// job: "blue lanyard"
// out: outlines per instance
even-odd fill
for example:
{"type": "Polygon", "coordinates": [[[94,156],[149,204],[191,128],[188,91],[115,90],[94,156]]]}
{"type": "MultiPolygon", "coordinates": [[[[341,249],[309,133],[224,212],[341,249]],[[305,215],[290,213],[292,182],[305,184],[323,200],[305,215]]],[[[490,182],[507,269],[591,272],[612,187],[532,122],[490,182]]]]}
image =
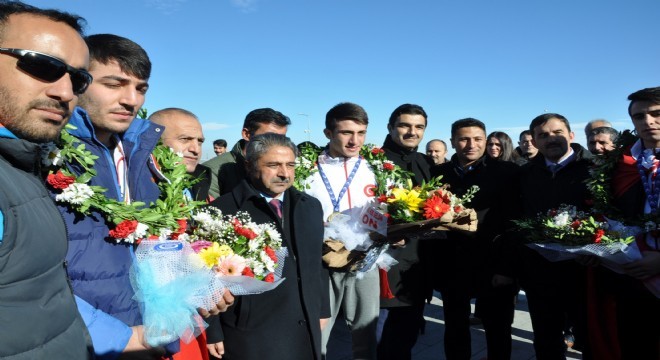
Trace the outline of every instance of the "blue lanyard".
{"type": "Polygon", "coordinates": [[[332,202],[333,206],[333,211],[339,212],[340,206],[340,202],[343,197],[347,191],[354,177],[361,162],[362,157],[358,155],[358,159],[351,172],[339,193],[338,197],[336,198],[330,183],[321,166],[320,161],[318,164],[318,168],[320,176],[324,183],[332,202]]]}

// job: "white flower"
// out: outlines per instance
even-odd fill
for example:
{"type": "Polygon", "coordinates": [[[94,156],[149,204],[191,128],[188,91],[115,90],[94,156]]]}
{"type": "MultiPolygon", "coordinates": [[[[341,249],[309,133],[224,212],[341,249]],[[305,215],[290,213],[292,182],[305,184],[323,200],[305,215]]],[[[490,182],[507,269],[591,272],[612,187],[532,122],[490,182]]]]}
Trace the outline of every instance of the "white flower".
{"type": "MultiPolygon", "coordinates": [[[[161,228],[159,231],[159,240],[162,241],[168,240],[170,238],[172,231],[172,230],[165,228],[161,228]]],[[[139,229],[139,226],[142,224],[139,224],[138,227],[139,229]]]]}
{"type": "Polygon", "coordinates": [[[95,195],[93,191],[87,184],[79,183],[73,183],[56,196],[57,201],[70,203],[78,205],[82,204],[92,196],[95,195]]]}
{"type": "Polygon", "coordinates": [[[265,251],[261,251],[260,254],[260,260],[261,260],[268,271],[269,272],[273,272],[275,269],[275,263],[265,251]]]}
{"type": "Polygon", "coordinates": [[[41,144],[42,154],[42,163],[45,167],[56,166],[61,166],[63,160],[61,155],[61,151],[55,144],[51,142],[52,143],[41,144]]]}
{"type": "Polygon", "coordinates": [[[553,223],[556,227],[560,227],[567,226],[570,222],[571,217],[570,216],[567,212],[562,212],[558,214],[553,218],[553,223]]]}
{"type": "MultiPolygon", "coordinates": [[[[138,224],[135,231],[126,237],[124,240],[130,243],[133,243],[137,240],[145,238],[147,234],[149,227],[146,225],[142,223],[138,223],[138,224]]],[[[162,234],[163,230],[162,228],[161,230],[161,234],[162,234]]]]}
{"type": "Polygon", "coordinates": [[[266,274],[265,268],[264,264],[260,262],[255,260],[251,260],[250,262],[250,266],[253,272],[256,276],[265,276],[266,274]]]}

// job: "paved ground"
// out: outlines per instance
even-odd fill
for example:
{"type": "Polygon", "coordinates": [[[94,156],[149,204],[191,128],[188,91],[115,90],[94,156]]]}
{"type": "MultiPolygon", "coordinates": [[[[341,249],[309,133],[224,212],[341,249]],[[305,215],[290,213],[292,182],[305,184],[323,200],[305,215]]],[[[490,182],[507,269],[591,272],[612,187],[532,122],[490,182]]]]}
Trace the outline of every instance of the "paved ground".
{"type": "MultiPolygon", "coordinates": [[[[425,334],[420,336],[413,352],[413,360],[445,360],[443,344],[444,325],[442,303],[438,293],[435,293],[432,303],[426,306],[425,315],[427,322],[425,334]]],[[[527,301],[525,295],[521,292],[518,299],[513,327],[512,360],[536,360],[532,344],[532,332],[530,319],[527,310],[527,301]]],[[[352,358],[350,349],[351,343],[350,335],[343,321],[337,321],[330,341],[327,360],[348,360],[352,358]]],[[[483,328],[479,326],[473,326],[471,331],[472,339],[472,359],[477,360],[486,359],[486,343],[483,328]]],[[[580,352],[570,351],[566,358],[570,359],[581,359],[580,352]]]]}

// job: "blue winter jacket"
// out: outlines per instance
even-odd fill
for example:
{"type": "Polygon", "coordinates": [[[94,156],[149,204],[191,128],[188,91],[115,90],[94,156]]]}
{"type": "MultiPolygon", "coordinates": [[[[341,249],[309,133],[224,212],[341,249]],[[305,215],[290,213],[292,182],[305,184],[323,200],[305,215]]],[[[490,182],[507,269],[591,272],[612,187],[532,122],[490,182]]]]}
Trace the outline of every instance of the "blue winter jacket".
{"type": "MultiPolygon", "coordinates": [[[[67,256],[69,276],[71,280],[79,309],[89,329],[97,356],[110,359],[117,357],[125,347],[131,335],[131,326],[141,325],[142,321],[138,303],[133,299],[134,293],[130,282],[129,273],[134,257],[132,244],[118,244],[108,236],[109,229],[102,215],[96,211],[89,216],[82,216],[72,211],[65,206],[58,206],[68,227],[69,245],[67,256]]],[[[128,165],[128,182],[132,201],[155,202],[159,195],[159,190],[154,178],[156,172],[151,156],[151,152],[158,142],[163,128],[147,120],[135,119],[127,131],[121,138],[128,165]]],[[[107,189],[106,197],[121,200],[112,153],[95,136],[92,124],[86,112],[81,108],[76,108],[69,122],[78,128],[69,132],[81,141],[89,151],[99,157],[95,162],[94,168],[98,173],[88,184],[101,186],[107,189]]],[[[79,174],[83,170],[76,164],[71,164],[71,170],[79,174]]]]}

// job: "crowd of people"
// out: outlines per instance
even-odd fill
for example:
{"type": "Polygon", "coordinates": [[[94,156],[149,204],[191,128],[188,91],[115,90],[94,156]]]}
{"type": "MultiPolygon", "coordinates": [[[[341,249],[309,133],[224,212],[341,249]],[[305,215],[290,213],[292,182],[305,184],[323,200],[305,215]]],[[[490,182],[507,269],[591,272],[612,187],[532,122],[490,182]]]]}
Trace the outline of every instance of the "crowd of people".
{"type": "MultiPolygon", "coordinates": [[[[255,109],[246,115],[239,140],[228,152],[226,140],[213,141],[215,157],[200,165],[204,136],[199,118],[187,109],[167,108],[151,113],[146,120],[137,117],[149,88],[151,61],[142,47],[127,38],[110,34],[83,35],[83,18],[56,10],[39,9],[19,2],[1,0],[0,5],[0,320],[0,357],[11,359],[325,359],[334,322],[343,318],[351,332],[353,359],[412,360],[412,350],[424,328],[424,308],[436,290],[441,293],[445,318],[444,347],[446,359],[471,359],[471,301],[476,298],[476,315],[484,324],[489,360],[510,359],[515,298],[521,288],[527,294],[537,360],[566,358],[568,332],[584,359],[660,359],[660,301],[643,283],[660,275],[660,248],[655,230],[635,239],[642,259],[623,265],[623,275],[606,269],[595,256],[552,263],[524,244],[525,236],[511,221],[530,217],[565,204],[588,210],[592,197],[584,181],[591,179],[593,165],[617,151],[620,133],[604,120],[591,121],[585,129],[588,149],[576,143],[568,118],[556,113],[538,114],[518,137],[518,147],[504,131],[487,132],[485,122],[469,117],[452,122],[450,143],[435,139],[427,142],[425,153],[419,152],[430,117],[421,105],[403,103],[392,111],[381,147],[387,159],[410,174],[414,186],[440,177],[458,197],[479,186],[469,205],[478,214],[477,232],[437,231],[410,233],[390,241],[395,264],[388,269],[374,267],[358,275],[353,269],[325,264],[324,226],[338,213],[354,217],[373,200],[378,174],[360,154],[367,137],[368,113],[361,105],[345,101],[328,109],[323,132],[329,143],[318,147],[317,171],[305,179],[302,192],[292,187],[299,147],[285,135],[291,119],[272,108],[255,109]],[[181,154],[188,174],[198,180],[184,192],[186,198],[231,214],[246,212],[257,222],[274,222],[288,251],[282,272],[286,280],[274,289],[257,295],[234,296],[227,290],[212,309],[197,309],[209,327],[192,342],[177,341],[155,345],[146,340],[142,309],[130,280],[136,244],[110,240],[112,210],[90,209],[81,213],[59,199],[54,187],[46,185],[41,163],[48,144],[59,142],[62,129],[93,156],[60,164],[68,171],[105,190],[104,196],[125,205],[154,203],[163,195],[159,183],[166,181],[152,153],[159,141],[181,154]],[[456,152],[447,159],[448,145],[456,152]]],[[[656,153],[660,147],[660,86],[632,92],[628,111],[638,140],[621,151],[621,160],[612,167],[612,205],[630,219],[657,213],[660,191],[656,153]]]]}

